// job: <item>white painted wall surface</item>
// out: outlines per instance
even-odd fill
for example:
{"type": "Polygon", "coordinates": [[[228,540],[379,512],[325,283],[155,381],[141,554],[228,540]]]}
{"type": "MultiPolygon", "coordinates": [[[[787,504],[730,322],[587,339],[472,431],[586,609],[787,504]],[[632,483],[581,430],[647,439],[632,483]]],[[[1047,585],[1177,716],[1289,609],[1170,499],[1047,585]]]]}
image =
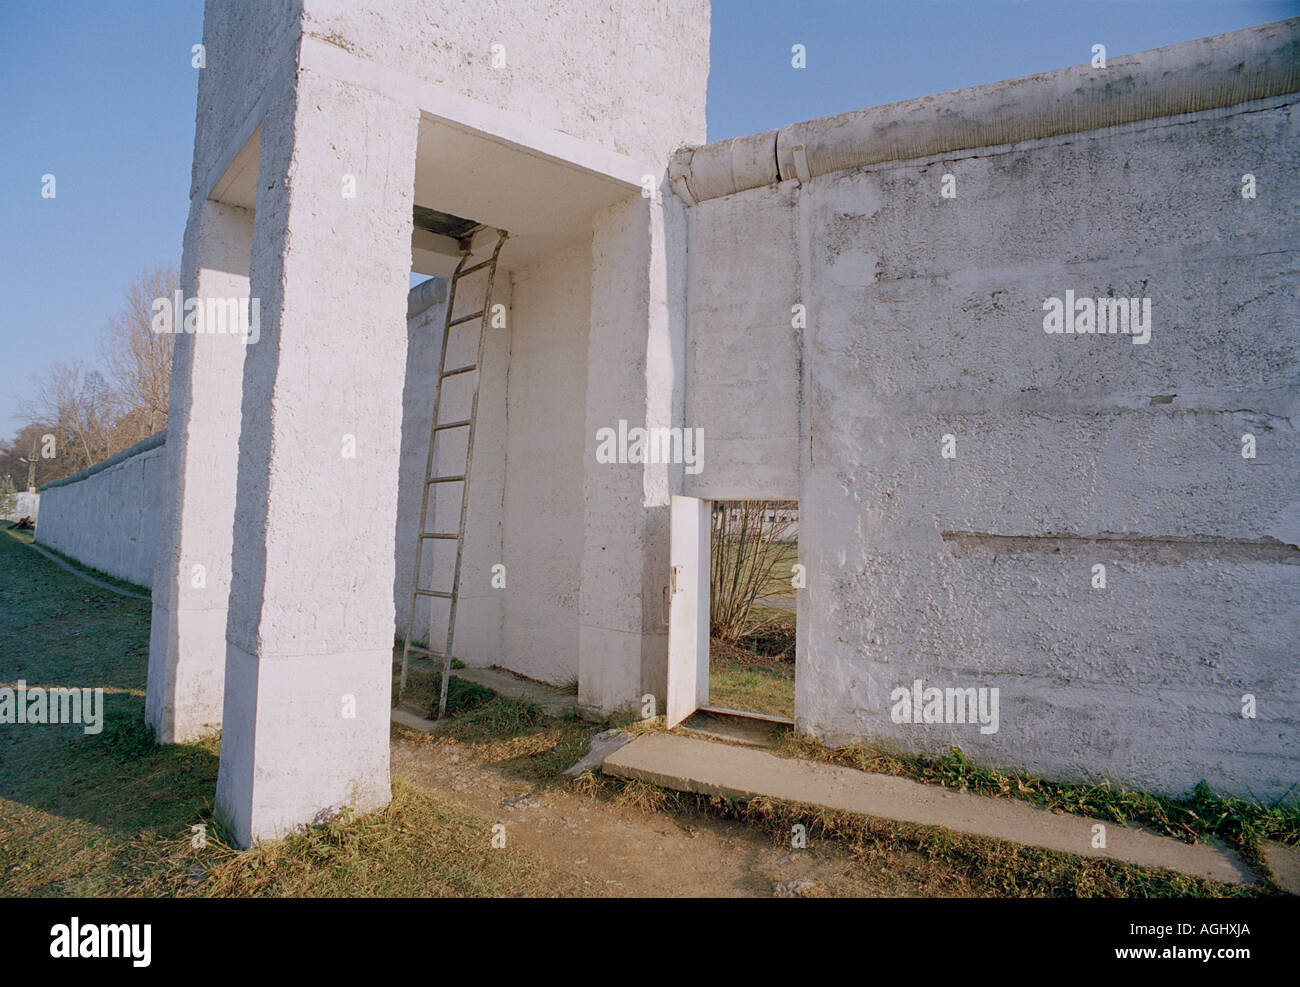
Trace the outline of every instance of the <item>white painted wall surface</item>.
{"type": "Polygon", "coordinates": [[[260,101],[275,79],[295,63],[301,31],[302,0],[279,0],[274,4],[258,0],[222,0],[204,3],[203,41],[205,52],[197,101],[195,139],[191,196],[206,194],[207,182],[215,181],[228,159],[248,137],[247,126],[256,123],[260,101]]]}
{"type": "Polygon", "coordinates": [[[40,499],[40,492],[31,492],[24,489],[13,493],[13,510],[6,514],[0,514],[0,518],[7,520],[18,520],[29,517],[35,520],[38,516],[40,499]]]}
{"type": "MultiPolygon", "coordinates": [[[[1300,367],[1294,248],[1300,237],[1293,205],[1300,193],[1295,105],[1277,99],[1055,138],[827,174],[795,192],[795,183],[743,192],[693,209],[691,252],[713,261],[692,268],[691,357],[722,352],[748,366],[740,343],[784,356],[765,379],[790,380],[787,313],[791,294],[789,257],[805,257],[797,275],[810,322],[802,342],[803,430],[799,549],[810,583],[801,595],[797,714],[801,727],[834,744],[875,737],[936,754],[955,744],[979,760],[1071,779],[1102,774],[1158,791],[1185,792],[1202,778],[1222,790],[1276,797],[1300,775],[1300,669],[1294,647],[1300,618],[1299,444],[1292,426],[1300,367]],[[1045,334],[1042,302],[1071,288],[1078,296],[1143,295],[1153,299],[1153,341],[1045,334]],[[929,685],[1000,688],[1000,729],[992,735],[966,725],[894,724],[889,694],[919,678],[929,685]],[[739,326],[720,319],[714,270],[735,273],[739,326]],[[803,196],[787,224],[773,219],[786,195],[803,196]],[[1090,587],[1094,563],[1107,564],[1107,589],[1090,587]],[[1242,459],[1240,436],[1256,435],[1258,458],[1242,459]],[[1259,181],[1258,199],[1239,193],[1246,172],[1259,181]],[[956,459],[940,458],[943,435],[956,436],[956,459]],[[944,174],[956,176],[956,199],[939,196],[944,174]],[[764,263],[774,273],[768,282],[739,273],[764,263]],[[1244,694],[1256,696],[1258,718],[1241,717],[1244,694]]],[[[788,461],[789,389],[776,388],[778,412],[736,398],[731,375],[695,372],[687,405],[734,436],[759,414],[750,461],[788,461]]],[[[754,475],[738,457],[718,456],[692,490],[731,490],[754,475]]],[[[787,493],[778,477],[758,493],[787,493]]]]}
{"type": "MultiPolygon", "coordinates": [[[[502,664],[503,592],[491,585],[492,567],[502,561],[502,521],[506,459],[506,379],[510,345],[508,275],[498,272],[491,303],[506,306],[506,326],[486,328],[476,430],[474,459],[454,653],[469,665],[486,666],[502,664]]],[[[405,634],[414,569],[415,548],[433,413],[434,390],[446,305],[445,288],[416,287],[411,294],[413,301],[421,291],[433,291],[439,300],[408,319],[408,342],[401,439],[401,467],[396,534],[395,604],[397,634],[405,634]]],[[[422,598],[417,601],[414,642],[444,648],[447,625],[447,602],[422,598]]],[[[421,588],[447,589],[451,585],[455,543],[432,541],[425,544],[421,588]]],[[[436,487],[426,528],[430,531],[456,531],[459,520],[460,486],[436,487]]],[[[464,462],[464,437],[451,433],[447,440],[439,439],[435,474],[461,473],[464,462]]],[[[460,386],[448,389],[442,421],[468,417],[469,376],[451,379],[460,386]]],[[[472,348],[476,322],[453,328],[453,346],[472,348]]],[[[457,314],[478,306],[478,295],[470,291],[465,280],[457,314]]],[[[464,365],[473,358],[459,359],[454,348],[448,358],[448,366],[464,365]]]]}
{"type": "Polygon", "coordinates": [[[584,423],[587,374],[586,358],[591,298],[591,247],[587,242],[564,250],[512,274],[513,298],[507,419],[509,423],[503,545],[507,582],[503,595],[505,610],[504,666],[530,677],[557,683],[578,678],[578,603],[583,542],[583,459],[587,451],[584,423]]]}
{"type": "Polygon", "coordinates": [[[704,202],[689,210],[691,248],[688,252],[690,337],[686,352],[687,377],[684,425],[704,429],[705,470],[682,478],[688,495],[717,500],[757,497],[797,497],[799,436],[799,331],[794,306],[800,304],[798,253],[793,234],[798,191],[795,182],[704,202]]]}
{"type": "Polygon", "coordinates": [[[340,48],[353,56],[526,119],[535,128],[559,131],[661,168],[672,149],[705,140],[705,82],[708,71],[710,14],[708,0],[601,0],[597,2],[530,4],[498,0],[470,4],[452,0],[387,0],[382,4],[363,5],[343,0],[305,0],[304,33],[340,48]]]}
{"type": "Polygon", "coordinates": [[[152,585],[165,462],[163,442],[149,445],[153,440],[146,440],[147,448],[74,482],[45,486],[41,493],[41,511],[36,530],[36,541],[104,573],[148,588],[152,585]]]}

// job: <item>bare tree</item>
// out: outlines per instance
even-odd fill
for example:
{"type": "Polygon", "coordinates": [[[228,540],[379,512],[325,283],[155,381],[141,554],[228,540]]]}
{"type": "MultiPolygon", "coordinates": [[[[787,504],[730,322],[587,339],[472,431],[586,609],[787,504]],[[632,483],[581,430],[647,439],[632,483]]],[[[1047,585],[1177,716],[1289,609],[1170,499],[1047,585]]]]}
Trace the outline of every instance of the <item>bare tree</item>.
{"type": "Polygon", "coordinates": [[[180,284],[177,270],[164,267],[143,271],[127,286],[123,308],[109,320],[101,346],[103,370],[88,369],[79,361],[55,364],[35,384],[33,398],[19,404],[18,412],[28,420],[13,441],[0,444],[0,464],[4,475],[14,474],[20,465],[27,470],[30,482],[49,482],[96,463],[167,427],[167,420],[174,334],[152,332],[153,302],[159,298],[170,299],[180,284]],[[53,436],[53,445],[46,441],[47,434],[53,436]]]}
{"type": "Polygon", "coordinates": [[[21,410],[34,424],[55,435],[61,474],[72,473],[119,451],[114,447],[113,436],[121,409],[119,398],[99,371],[87,371],[79,361],[55,364],[37,383],[34,399],[24,404],[21,410]]]}
{"type": "Polygon", "coordinates": [[[733,644],[745,634],[755,629],[750,615],[755,601],[777,577],[777,567],[788,552],[788,546],[797,521],[797,504],[793,501],[748,500],[715,503],[712,517],[710,601],[710,632],[712,636],[733,644]]]}
{"type": "Polygon", "coordinates": [[[117,426],[121,448],[127,447],[166,427],[174,336],[170,333],[155,333],[152,328],[152,308],[155,298],[170,299],[179,286],[179,274],[174,267],[160,267],[142,272],[127,286],[124,308],[109,321],[103,345],[103,364],[123,411],[117,426]]]}

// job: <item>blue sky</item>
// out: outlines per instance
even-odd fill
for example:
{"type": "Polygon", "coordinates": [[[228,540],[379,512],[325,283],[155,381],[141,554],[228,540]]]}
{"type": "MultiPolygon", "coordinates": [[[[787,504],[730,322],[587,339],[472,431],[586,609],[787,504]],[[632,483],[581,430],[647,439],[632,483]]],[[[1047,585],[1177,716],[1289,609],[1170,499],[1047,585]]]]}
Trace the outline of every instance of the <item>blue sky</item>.
{"type": "MultiPolygon", "coordinates": [[[[201,0],[123,0],[107,4],[58,0],[0,0],[0,289],[7,304],[0,308],[0,433],[7,436],[22,423],[13,412],[37,374],[54,361],[96,360],[104,323],[120,308],[127,283],[144,267],[179,263],[188,198],[198,71],[190,65],[190,47],[201,40],[201,0]],[[55,174],[57,198],[41,198],[42,175],[55,174]]],[[[722,139],[802,120],[1086,62],[1095,43],[1103,43],[1109,57],[1299,15],[1300,0],[943,0],[714,0],[708,109],[709,140],[722,139]],[[807,68],[791,68],[791,45],[806,46],[807,68]]]]}

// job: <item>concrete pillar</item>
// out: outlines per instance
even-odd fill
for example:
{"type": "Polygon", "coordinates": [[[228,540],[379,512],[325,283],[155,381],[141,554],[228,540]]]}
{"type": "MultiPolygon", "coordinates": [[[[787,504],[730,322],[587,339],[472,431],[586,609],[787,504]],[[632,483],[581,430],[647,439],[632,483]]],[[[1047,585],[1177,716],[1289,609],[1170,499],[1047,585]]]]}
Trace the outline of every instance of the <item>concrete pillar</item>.
{"type": "Polygon", "coordinates": [[[662,713],[666,687],[667,645],[664,594],[668,578],[668,506],[671,493],[681,489],[681,464],[608,464],[595,461],[596,431],[625,419],[630,427],[680,427],[682,411],[684,324],[683,272],[678,258],[684,257],[683,210],[670,192],[661,199],[634,197],[603,210],[593,221],[591,326],[588,347],[585,477],[585,538],[581,572],[579,652],[579,704],[603,712],[640,708],[642,695],[658,697],[657,712],[662,713]]]}
{"type": "Polygon", "coordinates": [[[285,835],[299,825],[327,818],[345,804],[365,812],[389,801],[389,721],[394,613],[392,598],[412,208],[418,113],[417,109],[300,67],[294,89],[269,103],[260,128],[260,162],[251,283],[262,304],[261,336],[245,359],[229,618],[223,737],[216,810],[240,845],[285,835]]]}
{"type": "MultiPolygon", "coordinates": [[[[160,743],[184,743],[220,728],[225,670],[225,638],[240,410],[245,341],[239,334],[176,332],[166,448],[166,475],[153,583],[153,604],[145,717],[160,743]]],[[[246,312],[254,216],[246,210],[200,198],[193,203],[185,237],[182,266],[183,298],[234,300],[246,312]]]]}

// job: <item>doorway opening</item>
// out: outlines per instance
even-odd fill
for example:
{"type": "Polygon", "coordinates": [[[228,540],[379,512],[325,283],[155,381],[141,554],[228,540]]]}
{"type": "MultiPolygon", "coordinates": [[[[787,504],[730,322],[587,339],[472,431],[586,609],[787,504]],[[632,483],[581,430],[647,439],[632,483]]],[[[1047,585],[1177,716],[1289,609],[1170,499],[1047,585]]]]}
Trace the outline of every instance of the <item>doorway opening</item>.
{"type": "Polygon", "coordinates": [[[803,570],[798,561],[798,504],[793,500],[712,501],[674,494],[670,512],[670,580],[665,590],[669,626],[666,725],[670,729],[690,718],[687,727],[722,733],[744,742],[764,743],[793,726],[796,662],[796,633],[799,590],[804,587],[803,570]]]}
{"type": "Polygon", "coordinates": [[[792,722],[794,717],[794,697],[797,612],[797,590],[801,583],[798,565],[798,503],[792,500],[740,500],[710,502],[709,655],[708,702],[703,711],[719,714],[741,714],[792,722]]]}

